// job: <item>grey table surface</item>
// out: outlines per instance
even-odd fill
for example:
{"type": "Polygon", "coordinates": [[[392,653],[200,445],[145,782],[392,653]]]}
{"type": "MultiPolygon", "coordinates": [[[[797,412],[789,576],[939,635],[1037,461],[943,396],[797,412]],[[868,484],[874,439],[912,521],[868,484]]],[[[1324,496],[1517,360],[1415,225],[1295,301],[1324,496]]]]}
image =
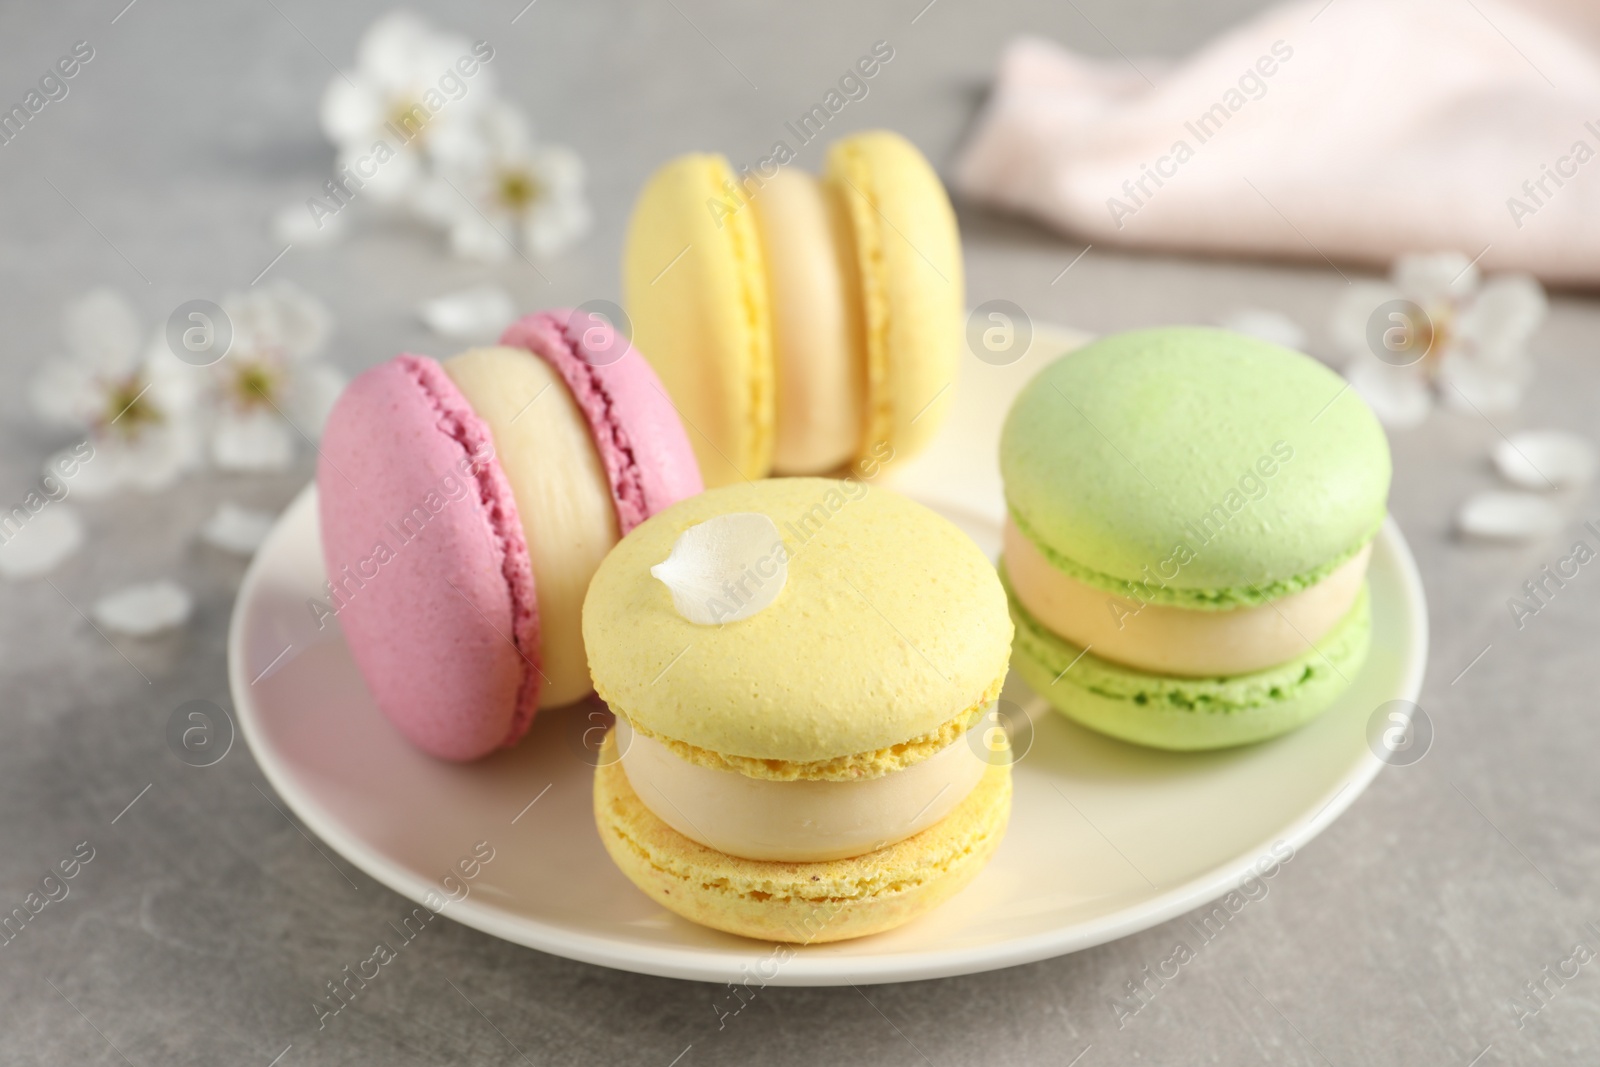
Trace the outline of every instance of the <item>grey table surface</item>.
{"type": "MultiPolygon", "coordinates": [[[[857,989],[768,989],[719,1030],[720,987],[619,973],[538,953],[447,922],[321,1032],[312,1005],[326,977],[367,954],[370,931],[401,911],[402,899],[341,862],[354,891],[278,809],[244,746],[210,769],[181,765],[163,741],[170,710],[190,698],[226,702],[224,639],[242,564],[196,544],[194,530],[222,498],[279,508],[310,475],[192,479],[165,493],[85,506],[93,544],[51,578],[6,585],[0,607],[0,909],[10,910],[81,840],[96,850],[70,891],[0,951],[0,1060],[9,1063],[247,1064],[640,1063],[1153,1063],[1396,1064],[1593,1063],[1600,1054],[1600,968],[1586,967],[1519,1028],[1513,1005],[1600,920],[1596,688],[1600,680],[1600,591],[1586,572],[1519,633],[1505,602],[1600,510],[1587,492],[1566,501],[1570,528],[1535,545],[1484,549],[1453,538],[1450,514],[1467,493],[1495,484],[1485,458],[1499,432],[1477,416],[1444,415],[1395,436],[1394,513],[1417,553],[1430,598],[1433,641],[1423,703],[1437,727],[1434,748],[1418,765],[1386,770],[1345,816],[1302,852],[1256,905],[1123,1026],[1110,1001],[1183,934],[1180,922],[1063,958],[971,977],[857,989]],[[196,617],[177,635],[110,646],[75,610],[115,585],[171,574],[197,592],[196,617]]],[[[352,372],[404,348],[448,354],[414,319],[417,301],[478,280],[499,280],[528,308],[618,296],[618,253],[630,198],[652,166],[676,151],[708,147],[753,160],[876,39],[892,41],[897,57],[839,125],[898,127],[945,167],[971,121],[1005,40],[1035,31],[1092,53],[1181,55],[1258,5],[1253,0],[1042,3],[902,0],[872,7],[836,2],[769,11],[722,0],[669,0],[633,8],[560,2],[504,3],[427,4],[434,22],[496,43],[498,76],[549,137],[577,146],[589,164],[598,225],[583,245],[542,268],[462,264],[424,232],[367,224],[336,248],[292,251],[272,269],[323,295],[338,315],[335,358],[352,372]]],[[[97,50],[70,93],[0,152],[0,493],[21,495],[57,438],[38,427],[22,396],[28,374],[58,347],[61,302],[99,283],[124,288],[155,323],[182,301],[245,285],[279,252],[264,223],[271,209],[314,193],[332,161],[314,121],[321,90],[379,7],[278,0],[236,5],[113,0],[0,7],[0,97],[10,101],[78,39],[97,50]]],[[[1215,318],[1240,306],[1278,307],[1310,327],[1314,348],[1345,279],[1329,268],[1132,255],[1096,248],[1055,284],[1081,246],[1012,220],[962,208],[971,302],[1006,296],[1040,318],[1094,331],[1215,318]]],[[[1600,305],[1584,294],[1558,294],[1537,342],[1540,370],[1528,402],[1500,425],[1593,429],[1600,305]]]]}

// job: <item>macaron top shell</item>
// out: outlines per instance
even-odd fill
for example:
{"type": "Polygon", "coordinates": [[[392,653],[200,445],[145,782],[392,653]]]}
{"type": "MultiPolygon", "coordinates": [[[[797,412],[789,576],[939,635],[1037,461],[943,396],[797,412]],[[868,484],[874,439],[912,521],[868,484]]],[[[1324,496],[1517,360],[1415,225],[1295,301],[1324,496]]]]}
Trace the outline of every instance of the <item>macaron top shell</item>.
{"type": "Polygon", "coordinates": [[[601,318],[573,309],[557,309],[526,316],[506,329],[500,344],[528,349],[556,368],[587,420],[611,486],[620,532],[626,534],[650,515],[682,499],[700,492],[703,486],[696,458],[679,416],[656,373],[636,349],[601,318]]]}
{"type": "Polygon", "coordinates": [[[539,699],[539,622],[532,569],[514,498],[495,457],[491,434],[437,363],[425,357],[404,355],[367,370],[350,383],[331,412],[320,448],[317,482],[323,552],[331,586],[328,599],[376,702],[399,730],[425,752],[447,759],[470,760],[520,739],[531,723],[539,699]]]}
{"type": "Polygon", "coordinates": [[[706,484],[720,485],[763,476],[771,467],[774,445],[774,370],[768,293],[754,211],[728,194],[738,179],[722,156],[693,154],[669,161],[651,177],[639,197],[630,220],[623,262],[624,297],[635,325],[634,341],[661,377],[685,423],[706,484]]]}
{"type": "Polygon", "coordinates": [[[853,254],[853,282],[859,286],[863,323],[868,407],[860,458],[887,444],[906,457],[922,449],[943,422],[955,380],[961,343],[964,294],[963,265],[956,219],[943,185],[923,155],[907,139],[888,131],[868,131],[842,139],[830,148],[822,181],[846,211],[853,254]]]}
{"type": "Polygon", "coordinates": [[[1005,674],[1012,631],[1004,592],[991,562],[959,529],[917,503],[860,482],[795,477],[722,487],[675,505],[641,525],[608,555],[591,583],[583,612],[584,633],[597,692],[637,730],[663,741],[685,759],[770,779],[847,779],[880,776],[929,756],[957,739],[997,694],[1005,674]],[[669,590],[649,569],[667,558],[682,532],[713,517],[742,511],[766,514],[779,530],[788,559],[786,581],[774,602],[748,618],[718,626],[695,625],[677,613],[669,590]]]}
{"type": "Polygon", "coordinates": [[[1045,368],[1020,394],[1002,430],[1001,464],[1010,514],[1020,530],[1059,568],[1081,581],[1118,594],[1196,609],[1223,609],[1273,600],[1318,582],[1366,544],[1384,520],[1391,470],[1387,440],[1371,411],[1340,377],[1310,357],[1252,338],[1210,328],[1176,327],[1122,333],[1093,343],[1045,368]]]}

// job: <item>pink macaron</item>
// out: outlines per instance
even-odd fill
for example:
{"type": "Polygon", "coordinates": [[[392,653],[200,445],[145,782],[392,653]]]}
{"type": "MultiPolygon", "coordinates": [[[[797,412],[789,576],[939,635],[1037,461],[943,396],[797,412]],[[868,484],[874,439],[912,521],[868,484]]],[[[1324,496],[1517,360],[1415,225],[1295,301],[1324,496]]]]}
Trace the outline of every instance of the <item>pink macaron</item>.
{"type": "Polygon", "coordinates": [[[442,363],[418,355],[400,355],[359,375],[339,397],[322,438],[317,476],[327,600],[378,706],[402,734],[424,751],[445,759],[472,760],[520,740],[541,704],[570,702],[588,683],[580,642],[573,603],[607,547],[652,514],[702,489],[701,477],[682,423],[650,365],[602,319],[560,308],[524,317],[505,331],[498,348],[473,350],[442,363]],[[584,549],[572,562],[555,555],[571,543],[584,549]],[[553,543],[533,541],[544,530],[553,543]]]}

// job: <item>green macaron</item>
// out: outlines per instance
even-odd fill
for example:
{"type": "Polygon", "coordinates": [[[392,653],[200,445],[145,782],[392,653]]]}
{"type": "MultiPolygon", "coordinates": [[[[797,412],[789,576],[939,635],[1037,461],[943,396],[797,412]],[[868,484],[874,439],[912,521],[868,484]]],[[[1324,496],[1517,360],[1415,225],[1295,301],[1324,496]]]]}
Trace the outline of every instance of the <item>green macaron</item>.
{"type": "MultiPolygon", "coordinates": [[[[1124,333],[1096,341],[1046,367],[1019,395],[1003,429],[1000,460],[1010,520],[1050,566],[1075,582],[1132,604],[1201,612],[1241,611],[1275,604],[1321,582],[1362,551],[1384,521],[1391,468],[1386,438],[1370,410],[1342,379],[1312,358],[1269,343],[1214,328],[1173,327],[1124,333]]],[[[1365,588],[1344,614],[1297,657],[1248,674],[1178,678],[1105,660],[1046,628],[1011,596],[1018,634],[1013,661],[1025,678],[1060,711],[1093,728],[1138,743],[1173,749],[1213,748],[1259,740],[1296,728],[1329,706],[1359,670],[1370,643],[1370,613],[1365,588]]]]}

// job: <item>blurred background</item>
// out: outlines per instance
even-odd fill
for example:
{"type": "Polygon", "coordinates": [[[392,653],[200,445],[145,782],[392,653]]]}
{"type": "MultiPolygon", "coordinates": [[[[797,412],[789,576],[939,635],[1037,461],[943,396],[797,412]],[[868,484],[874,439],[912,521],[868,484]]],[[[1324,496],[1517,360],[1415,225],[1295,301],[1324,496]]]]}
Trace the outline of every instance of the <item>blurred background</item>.
{"type": "Polygon", "coordinates": [[[387,4],[109,2],[0,6],[0,322],[0,506],[26,508],[25,530],[0,545],[0,911],[24,899],[76,841],[94,844],[69,896],[0,948],[0,1042],[18,1063],[800,1063],[1590,1063],[1600,1042],[1600,978],[1574,960],[1600,918],[1595,657],[1600,608],[1583,570],[1549,597],[1527,589],[1600,519],[1592,488],[1600,252],[1600,13],[1590,4],[1332,0],[1276,6],[1242,0],[749,5],[703,0],[581,5],[549,0],[411,5],[446,56],[481,40],[493,54],[459,100],[496,131],[474,142],[444,121],[395,187],[337,198],[324,185],[390,115],[376,87],[412,46],[373,37],[387,4]],[[1396,464],[1391,507],[1421,564],[1434,627],[1424,704],[1437,732],[1428,760],[1386,772],[1344,818],[1298,855],[1264,901],[1132,1021],[1109,1006],[1174,940],[1164,927],[1077,955],[988,975],[860,990],[772,988],[720,1030],[713,987],[613,972],[544,955],[448,923],[335,1034],[319,1033],[310,1001],[330,959],[354,959],[400,899],[344,865],[362,892],[330,895],[327,861],[279,810],[242,744],[204,771],[174,760],[164,731],[172,710],[190,699],[227,705],[224,640],[238,580],[265,526],[312,475],[317,421],[338,381],[402,350],[449,356],[520,310],[620,299],[619,257],[632,197],[656,165],[679,152],[710,149],[752,165],[784,140],[813,171],[834,136],[877,126],[905,133],[951,183],[965,246],[969,305],[1004,299],[1029,321],[1093,333],[1170,323],[1227,324],[1299,347],[1344,372],[1389,423],[1396,464]],[[275,355],[198,389],[148,368],[177,311],[200,301],[275,355]],[[826,97],[882,41],[893,57],[835,110],[826,97]],[[80,488],[50,480],[86,438],[106,460],[80,488]],[[1400,300],[1404,343],[1373,345],[1373,314],[1400,300]],[[827,106],[826,137],[801,145],[788,124],[827,106]],[[442,975],[491,1008],[497,1027],[460,1002],[442,975]]]}

